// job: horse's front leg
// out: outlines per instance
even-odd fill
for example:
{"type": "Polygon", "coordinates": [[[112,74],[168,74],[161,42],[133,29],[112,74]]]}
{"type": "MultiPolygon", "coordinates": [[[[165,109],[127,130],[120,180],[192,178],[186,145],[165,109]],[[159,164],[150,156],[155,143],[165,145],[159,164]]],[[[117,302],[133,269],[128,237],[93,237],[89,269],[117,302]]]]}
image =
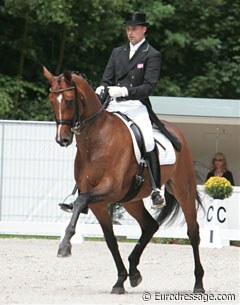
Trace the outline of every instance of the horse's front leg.
{"type": "Polygon", "coordinates": [[[65,235],[61,243],[60,243],[57,255],[59,257],[67,257],[71,255],[71,243],[70,241],[76,230],[76,226],[80,213],[86,208],[87,204],[87,198],[86,194],[80,194],[74,203],[74,207],[72,216],[70,222],[65,231],[65,235]]]}
{"type": "Polygon", "coordinates": [[[118,277],[117,281],[113,287],[111,293],[114,294],[123,294],[125,293],[124,284],[128,276],[127,270],[126,269],[123,263],[119,250],[117,241],[113,231],[112,221],[107,210],[107,206],[91,206],[91,208],[93,212],[98,220],[102,228],[104,234],[105,240],[109,249],[111,252],[116,265],[118,273],[118,277]]]}
{"type": "Polygon", "coordinates": [[[140,226],[142,231],[141,237],[131,253],[128,258],[129,262],[129,277],[131,286],[134,287],[138,286],[142,282],[142,277],[137,267],[139,264],[141,256],[146,246],[149,242],[156,231],[158,230],[159,226],[157,222],[153,218],[146,209],[144,205],[142,200],[127,204],[124,205],[129,214],[133,216],[136,219],[140,226]]]}

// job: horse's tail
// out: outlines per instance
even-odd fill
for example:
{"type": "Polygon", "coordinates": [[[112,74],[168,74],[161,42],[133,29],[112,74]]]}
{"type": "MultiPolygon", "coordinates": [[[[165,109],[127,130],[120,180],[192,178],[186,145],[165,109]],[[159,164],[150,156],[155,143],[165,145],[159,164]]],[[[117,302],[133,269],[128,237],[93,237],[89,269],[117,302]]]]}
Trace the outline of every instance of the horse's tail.
{"type": "Polygon", "coordinates": [[[196,193],[197,207],[198,210],[199,208],[199,207],[203,209],[203,210],[205,214],[205,209],[203,205],[202,200],[198,191],[196,193]]]}
{"type": "Polygon", "coordinates": [[[167,191],[167,189],[165,186],[164,198],[165,196],[166,206],[163,207],[158,215],[157,215],[156,220],[160,226],[161,225],[167,220],[167,224],[174,222],[178,215],[180,207],[175,197],[167,191]]]}
{"type": "MultiPolygon", "coordinates": [[[[178,202],[174,196],[168,192],[167,188],[165,188],[165,193],[164,193],[166,204],[167,205],[163,207],[160,212],[155,218],[159,225],[162,225],[165,221],[167,225],[169,225],[175,221],[178,216],[180,210],[180,206],[178,202]]],[[[200,207],[204,210],[203,204],[198,191],[196,193],[197,209],[200,207]]]]}

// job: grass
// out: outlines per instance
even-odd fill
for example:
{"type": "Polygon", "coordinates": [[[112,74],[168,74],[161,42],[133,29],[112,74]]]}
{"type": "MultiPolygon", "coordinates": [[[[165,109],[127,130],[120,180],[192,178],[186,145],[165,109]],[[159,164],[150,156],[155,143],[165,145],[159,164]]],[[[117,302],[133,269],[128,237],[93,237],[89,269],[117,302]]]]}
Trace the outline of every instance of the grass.
{"type": "MultiPolygon", "coordinates": [[[[0,234],[0,238],[13,238],[32,239],[42,239],[53,240],[57,240],[61,237],[57,236],[51,236],[31,235],[18,235],[4,234],[0,234]]],[[[189,243],[188,239],[167,238],[166,238],[152,238],[150,242],[160,244],[189,244],[189,243]]],[[[124,236],[116,236],[116,237],[119,242],[123,242],[136,243],[137,241],[137,239],[128,239],[124,236]]],[[[106,240],[102,237],[85,237],[84,240],[87,241],[104,241],[106,240]]]]}
{"type": "Polygon", "coordinates": [[[5,234],[0,234],[0,238],[14,238],[31,239],[43,239],[58,240],[59,238],[59,236],[49,236],[33,235],[21,235],[5,234]]]}
{"type": "Polygon", "coordinates": [[[240,247],[240,241],[230,241],[230,245],[233,246],[240,247]]]}
{"type": "Polygon", "coordinates": [[[189,239],[177,238],[152,238],[151,242],[159,244],[176,244],[185,245],[189,245],[190,243],[189,239]]]}
{"type": "MultiPolygon", "coordinates": [[[[190,243],[189,239],[177,238],[152,238],[150,242],[158,244],[174,244],[185,245],[189,245],[190,243]]],[[[51,236],[31,235],[18,235],[4,234],[0,234],[0,238],[12,238],[33,239],[39,239],[54,240],[58,240],[61,238],[58,236],[51,236]]],[[[138,239],[128,239],[124,236],[118,236],[116,237],[118,241],[119,242],[123,242],[136,243],[138,239]]],[[[87,241],[104,241],[106,240],[102,237],[85,237],[84,240],[87,241]]],[[[230,241],[230,246],[240,247],[240,241],[230,241]]]]}

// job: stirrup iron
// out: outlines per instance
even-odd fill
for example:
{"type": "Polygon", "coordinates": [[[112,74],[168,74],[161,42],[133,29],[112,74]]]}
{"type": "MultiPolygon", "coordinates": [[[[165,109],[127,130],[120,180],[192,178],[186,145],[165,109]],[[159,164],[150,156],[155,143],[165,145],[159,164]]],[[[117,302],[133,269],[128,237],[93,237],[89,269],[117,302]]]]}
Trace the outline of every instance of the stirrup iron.
{"type": "Polygon", "coordinates": [[[63,201],[63,202],[58,204],[63,211],[70,213],[73,211],[73,205],[74,207],[73,203],[75,200],[74,198],[74,201],[68,204],[68,203],[65,202],[69,199],[67,198],[69,198],[75,195],[78,189],[77,185],[76,183],[71,194],[67,195],[63,201]]]}

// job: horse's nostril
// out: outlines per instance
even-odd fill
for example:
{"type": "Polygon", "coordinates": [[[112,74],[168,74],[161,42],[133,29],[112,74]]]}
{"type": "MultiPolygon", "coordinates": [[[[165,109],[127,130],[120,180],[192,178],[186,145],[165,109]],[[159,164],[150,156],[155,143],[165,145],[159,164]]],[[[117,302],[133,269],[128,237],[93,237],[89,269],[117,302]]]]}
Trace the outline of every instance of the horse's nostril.
{"type": "Polygon", "coordinates": [[[57,142],[60,146],[65,147],[69,145],[70,143],[71,145],[71,141],[69,139],[65,138],[64,138],[60,140],[58,139],[56,139],[57,142]]]}
{"type": "Polygon", "coordinates": [[[73,137],[72,139],[71,133],[70,135],[65,135],[62,137],[61,137],[57,135],[56,138],[55,137],[57,143],[62,147],[66,147],[70,145],[71,145],[72,141],[73,137]]]}
{"type": "Polygon", "coordinates": [[[63,138],[62,142],[62,146],[68,146],[69,144],[69,139],[65,138],[63,138]]]}

